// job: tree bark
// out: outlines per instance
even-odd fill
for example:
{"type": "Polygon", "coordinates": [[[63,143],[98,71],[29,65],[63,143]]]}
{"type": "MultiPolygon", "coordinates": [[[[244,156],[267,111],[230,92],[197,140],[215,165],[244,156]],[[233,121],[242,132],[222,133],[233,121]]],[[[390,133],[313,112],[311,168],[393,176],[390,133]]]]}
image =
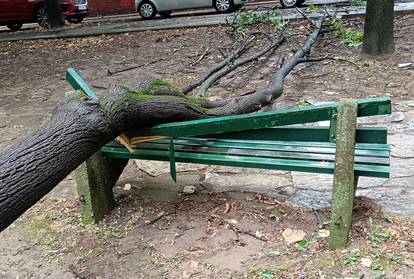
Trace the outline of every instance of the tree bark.
{"type": "Polygon", "coordinates": [[[48,19],[49,28],[53,29],[57,29],[63,27],[64,25],[64,18],[59,0],[46,0],[46,8],[48,19]]]}
{"type": "Polygon", "coordinates": [[[395,49],[394,42],[394,0],[367,0],[367,10],[365,18],[363,47],[362,53],[372,55],[388,54],[393,53],[395,49]]]}
{"type": "MultiPolygon", "coordinates": [[[[0,153],[0,231],[3,230],[51,190],[72,171],[101,147],[123,132],[132,128],[138,128],[149,127],[160,123],[204,118],[209,116],[191,106],[190,106],[187,99],[179,97],[171,98],[167,87],[159,90],[163,95],[146,97],[131,102],[131,96],[121,86],[113,86],[104,100],[99,103],[78,95],[68,98],[56,108],[50,120],[36,132],[17,144],[0,153]]],[[[134,86],[135,89],[141,89],[148,85],[149,79],[134,86]]]]}

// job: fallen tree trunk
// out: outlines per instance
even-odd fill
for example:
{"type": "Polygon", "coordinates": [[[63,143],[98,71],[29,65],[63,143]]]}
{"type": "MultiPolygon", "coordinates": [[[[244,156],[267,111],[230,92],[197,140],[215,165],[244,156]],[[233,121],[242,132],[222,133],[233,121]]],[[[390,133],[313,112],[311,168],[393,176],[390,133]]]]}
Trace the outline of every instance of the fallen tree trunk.
{"type": "MultiPolygon", "coordinates": [[[[36,132],[19,143],[0,153],[0,231],[4,229],[50,191],[72,171],[106,143],[112,140],[118,135],[132,127],[137,128],[148,127],[160,123],[174,121],[179,121],[209,117],[202,110],[198,111],[188,98],[170,96],[169,87],[162,85],[156,87],[152,85],[153,89],[166,93],[162,95],[147,95],[138,90],[134,91],[129,91],[118,86],[112,87],[106,99],[100,103],[78,95],[68,98],[56,108],[50,120],[36,132]]],[[[133,89],[148,88],[149,80],[133,89]]]]}
{"type": "Polygon", "coordinates": [[[129,87],[112,86],[105,97],[98,102],[88,98],[82,93],[77,93],[66,98],[55,110],[50,120],[36,132],[17,144],[0,153],[0,232],[6,228],[28,209],[49,192],[73,170],[105,144],[127,130],[144,128],[162,123],[206,118],[218,115],[230,115],[251,112],[259,109],[282,94],[284,77],[298,64],[305,61],[304,57],[309,54],[311,47],[317,40],[323,21],[322,19],[303,46],[273,75],[272,80],[267,88],[249,95],[239,97],[233,100],[226,100],[218,102],[210,102],[203,99],[187,96],[181,91],[161,80],[155,79],[144,79],[129,87]]]}

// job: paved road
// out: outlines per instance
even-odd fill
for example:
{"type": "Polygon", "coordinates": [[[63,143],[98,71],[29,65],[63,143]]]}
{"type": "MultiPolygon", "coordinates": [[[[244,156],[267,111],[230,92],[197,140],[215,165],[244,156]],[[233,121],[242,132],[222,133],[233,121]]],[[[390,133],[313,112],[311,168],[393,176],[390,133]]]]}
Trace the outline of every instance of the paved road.
{"type": "MultiPolygon", "coordinates": [[[[208,26],[213,25],[226,24],[226,19],[231,20],[234,15],[212,14],[206,14],[208,15],[181,17],[175,17],[161,20],[139,21],[111,22],[103,24],[91,26],[84,26],[80,28],[67,29],[56,31],[50,31],[23,33],[13,33],[9,32],[0,34],[0,42],[39,39],[48,39],[73,37],[92,36],[108,34],[143,31],[148,30],[156,30],[208,26]]],[[[357,16],[365,14],[365,7],[332,7],[327,10],[331,13],[336,13],[345,16],[357,16]]],[[[293,20],[302,19],[302,15],[292,8],[288,10],[281,10],[281,16],[286,20],[293,20]]],[[[397,13],[414,12],[414,2],[408,2],[406,3],[396,3],[395,10],[397,13]]],[[[309,17],[319,17],[322,13],[316,12],[309,17]]],[[[265,11],[259,11],[256,13],[262,13],[265,11]]],[[[312,4],[311,0],[307,2],[312,4]]],[[[317,3],[316,0],[313,3],[317,3]]],[[[332,1],[336,3],[337,1],[332,1]]]]}

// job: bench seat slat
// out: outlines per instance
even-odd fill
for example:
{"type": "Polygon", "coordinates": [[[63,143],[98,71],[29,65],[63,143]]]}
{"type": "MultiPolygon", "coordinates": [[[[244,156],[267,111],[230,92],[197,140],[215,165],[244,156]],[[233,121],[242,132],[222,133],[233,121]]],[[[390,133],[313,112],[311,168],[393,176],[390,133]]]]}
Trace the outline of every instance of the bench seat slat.
{"type": "MultiPolygon", "coordinates": [[[[198,139],[200,138],[179,138],[174,140],[175,145],[181,145],[192,146],[195,150],[201,147],[206,147],[210,148],[214,147],[223,148],[232,148],[254,150],[272,151],[305,153],[328,154],[335,155],[335,144],[331,143],[311,143],[301,142],[301,146],[294,142],[291,144],[287,142],[274,142],[266,141],[266,143],[262,143],[262,141],[250,141],[228,140],[198,139]]],[[[377,150],[370,149],[368,145],[356,145],[355,155],[359,156],[389,158],[389,145],[376,145],[377,150]]],[[[165,145],[169,144],[169,140],[154,140],[154,141],[143,143],[137,145],[138,148],[157,148],[153,145],[165,145]]],[[[117,142],[112,142],[106,145],[115,147],[120,146],[117,142]]]]}
{"type": "MultiPolygon", "coordinates": [[[[205,153],[226,155],[249,156],[253,157],[274,158],[297,159],[316,161],[335,161],[335,154],[313,153],[309,152],[307,153],[297,152],[295,149],[293,152],[285,151],[265,150],[255,149],[242,149],[235,147],[220,147],[212,146],[208,147],[204,145],[187,145],[175,143],[174,148],[175,151],[194,153],[205,153]]],[[[355,156],[355,162],[360,163],[367,163],[381,165],[389,165],[389,159],[386,157],[360,156],[355,156]]],[[[167,143],[163,144],[153,143],[142,143],[136,146],[134,150],[169,150],[169,146],[167,143]]]]}
{"type": "MultiPolygon", "coordinates": [[[[333,173],[334,167],[334,162],[328,162],[312,161],[289,159],[280,159],[257,157],[252,157],[229,155],[192,153],[184,152],[175,152],[174,157],[176,162],[194,163],[220,165],[226,166],[241,167],[259,168],[279,170],[285,170],[322,173],[333,173]]],[[[169,152],[156,150],[138,150],[130,153],[129,151],[123,148],[105,147],[101,148],[101,152],[108,157],[130,159],[145,159],[152,160],[169,161],[169,152]]],[[[360,176],[389,177],[389,166],[385,166],[368,164],[363,164],[355,163],[355,175],[360,176]]]]}
{"type": "MultiPolygon", "coordinates": [[[[219,133],[212,135],[202,135],[203,138],[237,139],[242,140],[258,140],[273,141],[276,139],[280,141],[318,142],[329,142],[330,136],[330,127],[295,127],[289,126],[287,127],[274,127],[259,129],[244,131],[237,131],[225,133],[219,133]]],[[[356,143],[372,143],[387,144],[387,128],[371,127],[368,128],[364,127],[359,127],[356,132],[356,143]]],[[[142,131],[137,130],[127,131],[127,136],[130,138],[142,136],[142,131]]]]}

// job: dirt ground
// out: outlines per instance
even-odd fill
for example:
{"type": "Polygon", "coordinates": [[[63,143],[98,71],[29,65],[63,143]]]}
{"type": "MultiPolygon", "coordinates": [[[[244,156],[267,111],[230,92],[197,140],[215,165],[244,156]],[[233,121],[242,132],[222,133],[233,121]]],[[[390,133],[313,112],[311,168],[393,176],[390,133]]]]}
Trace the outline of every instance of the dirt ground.
{"type": "MultiPolygon", "coordinates": [[[[70,177],[63,182],[64,190],[47,196],[8,229],[0,234],[0,278],[347,278],[414,278],[414,220],[382,215],[369,201],[360,200],[357,206],[349,249],[332,253],[327,249],[326,224],[329,214],[328,210],[317,211],[291,207],[262,195],[233,193],[183,195],[172,201],[159,201],[145,197],[134,191],[120,191],[117,196],[118,207],[100,225],[86,226],[79,221],[77,197],[73,194],[74,179],[70,177]],[[287,244],[282,235],[287,228],[306,233],[303,240],[294,244],[287,244]]],[[[71,88],[65,83],[64,72],[67,67],[75,67],[99,95],[103,94],[111,83],[124,83],[143,75],[154,75],[168,80],[181,87],[222,58],[218,46],[225,53],[232,40],[223,27],[135,33],[76,39],[30,41],[0,44],[0,151],[35,129],[48,119],[54,107],[71,88]],[[137,68],[112,75],[107,73],[132,67],[137,68]]],[[[360,56],[360,47],[349,47],[329,33],[319,40],[312,53],[315,58],[329,55],[337,59],[299,65],[287,78],[281,102],[324,101],[337,100],[342,97],[362,98],[389,95],[396,101],[414,99],[414,67],[398,67],[403,63],[414,62],[414,15],[397,16],[396,27],[396,51],[394,55],[375,58],[360,56]]],[[[265,86],[280,53],[289,54],[306,38],[307,28],[304,23],[292,23],[289,30],[293,34],[284,46],[272,54],[224,78],[209,91],[209,97],[222,98],[243,94],[265,86]]],[[[361,30],[361,20],[353,20],[346,23],[361,30]]],[[[280,107],[277,101],[273,107],[280,107]]]]}

